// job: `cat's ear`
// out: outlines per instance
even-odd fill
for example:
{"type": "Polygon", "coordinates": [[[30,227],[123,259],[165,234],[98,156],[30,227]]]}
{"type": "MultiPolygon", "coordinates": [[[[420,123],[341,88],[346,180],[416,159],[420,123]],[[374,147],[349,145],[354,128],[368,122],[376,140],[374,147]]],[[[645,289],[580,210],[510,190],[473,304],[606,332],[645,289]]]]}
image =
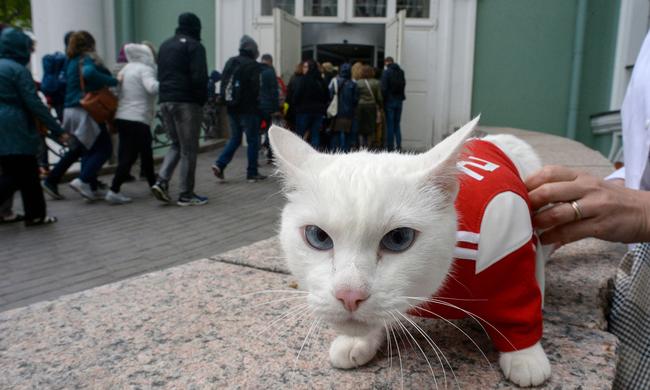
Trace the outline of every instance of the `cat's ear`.
{"type": "Polygon", "coordinates": [[[291,176],[296,174],[300,171],[303,164],[312,157],[320,154],[301,138],[292,132],[277,126],[272,126],[268,131],[270,143],[273,151],[277,167],[286,176],[291,176]]]}
{"type": "Polygon", "coordinates": [[[473,119],[458,130],[450,135],[427,152],[422,155],[423,161],[428,170],[426,177],[427,184],[434,186],[450,195],[451,199],[455,199],[456,194],[458,190],[457,170],[456,165],[464,146],[465,141],[472,135],[480,118],[480,114],[473,119]]]}

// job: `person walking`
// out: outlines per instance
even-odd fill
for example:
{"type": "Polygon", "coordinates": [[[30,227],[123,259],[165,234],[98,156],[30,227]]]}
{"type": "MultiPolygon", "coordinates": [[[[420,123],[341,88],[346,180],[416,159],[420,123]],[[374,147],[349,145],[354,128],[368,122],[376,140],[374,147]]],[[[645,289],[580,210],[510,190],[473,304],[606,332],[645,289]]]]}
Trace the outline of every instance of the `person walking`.
{"type": "Polygon", "coordinates": [[[150,187],[156,183],[153,162],[152,139],[150,125],[154,114],[153,109],[159,86],[156,76],[154,54],[148,46],[143,44],[126,44],[124,51],[128,62],[117,75],[121,83],[118,108],[115,118],[115,125],[119,133],[118,164],[110,189],[107,193],[105,199],[108,203],[117,204],[129,203],[133,200],[120,192],[121,185],[128,180],[130,171],[137,158],[140,157],[143,173],[150,187]]]}
{"type": "Polygon", "coordinates": [[[368,65],[364,65],[361,72],[361,77],[357,82],[359,93],[359,102],[356,113],[357,122],[358,124],[359,146],[367,148],[369,145],[369,138],[374,139],[375,134],[377,127],[378,121],[381,117],[381,107],[383,107],[383,97],[379,81],[375,77],[374,69],[368,65]]]}
{"type": "Polygon", "coordinates": [[[386,57],[384,63],[386,68],[382,75],[381,82],[381,87],[385,105],[386,127],[387,134],[386,139],[386,148],[390,151],[396,149],[401,151],[401,118],[403,103],[405,99],[405,88],[406,84],[404,72],[394,60],[392,57],[386,57]]]}
{"type": "Polygon", "coordinates": [[[311,145],[316,149],[320,149],[320,134],[329,99],[328,94],[327,87],[315,61],[311,60],[303,61],[303,77],[297,79],[293,100],[295,106],[296,116],[296,132],[303,138],[309,131],[311,145]]]}
{"type": "Polygon", "coordinates": [[[344,63],[340,69],[339,76],[334,78],[329,88],[331,99],[338,99],[337,108],[337,113],[332,121],[331,128],[332,133],[331,142],[331,150],[337,149],[347,153],[353,143],[351,138],[353,122],[359,98],[359,92],[357,84],[351,78],[351,67],[349,63],[344,63]]]}
{"type": "Polygon", "coordinates": [[[27,67],[31,54],[32,40],[19,29],[4,28],[0,36],[0,103],[0,163],[0,204],[11,207],[9,201],[16,191],[20,191],[24,210],[24,223],[28,226],[55,223],[57,219],[46,214],[46,206],[44,196],[39,184],[39,173],[37,157],[41,143],[39,134],[36,128],[36,120],[40,121],[54,136],[65,142],[67,138],[62,128],[37,95],[32,75],[27,67]]]}
{"type": "Polygon", "coordinates": [[[66,70],[66,90],[63,127],[72,137],[70,141],[68,151],[59,161],[42,184],[43,189],[55,199],[63,199],[58,190],[58,185],[68,168],[81,157],[81,169],[79,177],[70,182],[69,186],[83,197],[89,200],[96,200],[104,197],[99,192],[98,172],[106,161],[110,158],[112,151],[112,143],[106,124],[96,122],[88,112],[81,106],[80,101],[87,92],[97,91],[104,88],[117,86],[118,82],[111,74],[95,51],[95,41],[92,35],[86,31],[77,31],[70,36],[70,40],[66,52],[68,63],[66,70]]]}
{"type": "Polygon", "coordinates": [[[261,58],[259,107],[262,121],[265,124],[262,130],[265,135],[263,145],[266,149],[267,161],[270,165],[272,161],[272,152],[268,135],[268,131],[273,122],[273,118],[280,116],[280,103],[279,99],[280,93],[280,88],[275,70],[273,66],[273,57],[269,54],[264,54],[261,58]]]}
{"type": "Polygon", "coordinates": [[[207,197],[197,195],[194,191],[196,166],[199,144],[203,106],[207,100],[208,71],[205,47],[201,43],[201,21],[194,13],[184,13],[179,16],[175,35],[167,40],[161,45],[158,56],[158,73],[160,110],[164,126],[167,131],[172,144],[165,157],[159,172],[157,181],[152,187],[153,194],[159,200],[166,203],[171,202],[168,188],[168,184],[180,160],[180,193],[176,205],[183,206],[205,205],[208,201],[207,197]]]}
{"type": "Polygon", "coordinates": [[[225,180],[224,172],[242,141],[242,135],[245,134],[248,145],[247,153],[248,163],[246,175],[248,182],[255,182],[266,179],[267,177],[258,173],[258,156],[260,144],[260,124],[261,120],[259,104],[260,90],[260,78],[261,66],[255,61],[259,57],[258,44],[250,37],[245,35],[240,39],[239,55],[229,59],[224,67],[221,85],[221,94],[227,106],[231,132],[230,139],[212,167],[213,174],[221,181],[225,180]]]}

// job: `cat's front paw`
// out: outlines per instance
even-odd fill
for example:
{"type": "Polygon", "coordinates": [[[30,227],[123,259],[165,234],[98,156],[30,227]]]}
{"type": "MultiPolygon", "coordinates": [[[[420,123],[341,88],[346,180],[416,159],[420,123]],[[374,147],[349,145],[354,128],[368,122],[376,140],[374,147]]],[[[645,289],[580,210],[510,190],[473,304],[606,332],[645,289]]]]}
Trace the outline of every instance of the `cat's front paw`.
{"type": "Polygon", "coordinates": [[[329,353],[331,362],[334,367],[348,369],[364,365],[374,357],[379,347],[379,343],[376,338],[371,335],[367,337],[353,337],[344,335],[340,335],[332,342],[329,353]]]}
{"type": "Polygon", "coordinates": [[[551,370],[550,363],[540,343],[539,342],[528,348],[516,351],[501,353],[499,361],[500,366],[506,378],[520,387],[538,386],[545,382],[551,375],[551,370]]]}

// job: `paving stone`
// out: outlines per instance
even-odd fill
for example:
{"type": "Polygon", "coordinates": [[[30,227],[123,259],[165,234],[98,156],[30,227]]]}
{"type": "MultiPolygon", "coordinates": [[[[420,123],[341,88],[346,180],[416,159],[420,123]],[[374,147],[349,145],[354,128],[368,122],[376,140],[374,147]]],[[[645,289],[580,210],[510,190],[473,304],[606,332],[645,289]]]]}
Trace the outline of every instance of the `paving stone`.
{"type": "MultiPolygon", "coordinates": [[[[282,320],[282,314],[297,306],[301,300],[282,300],[287,294],[252,294],[264,290],[286,289],[291,280],[290,276],[209,260],[202,260],[58,298],[55,302],[44,302],[0,313],[0,388],[144,387],[196,388],[398,388],[404,380],[404,388],[434,388],[430,367],[417,347],[408,343],[404,334],[397,335],[401,355],[392,348],[392,358],[387,357],[387,348],[366,366],[350,371],[333,369],[328,362],[327,352],[334,335],[327,327],[312,328],[314,318],[282,320]],[[312,335],[304,342],[311,327],[312,335]]],[[[616,339],[608,333],[564,324],[546,323],[544,342],[554,370],[551,380],[544,388],[608,388],[614,373],[616,339]]],[[[456,321],[488,356],[489,365],[474,344],[451,326],[441,321],[417,319],[416,323],[432,336],[453,369],[456,381],[444,362],[448,384],[465,388],[513,388],[502,377],[497,367],[497,354],[478,326],[468,321],[456,321]]],[[[414,336],[423,349],[441,387],[444,380],[441,365],[424,339],[414,336]]],[[[417,336],[413,326],[407,328],[417,336]]]]}

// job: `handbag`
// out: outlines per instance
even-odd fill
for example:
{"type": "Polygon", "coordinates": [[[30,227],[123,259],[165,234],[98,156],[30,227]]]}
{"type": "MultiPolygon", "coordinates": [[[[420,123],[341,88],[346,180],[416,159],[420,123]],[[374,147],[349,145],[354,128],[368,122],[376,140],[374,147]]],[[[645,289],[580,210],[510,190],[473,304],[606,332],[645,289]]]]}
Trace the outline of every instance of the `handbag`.
{"type": "Polygon", "coordinates": [[[85,109],[92,118],[99,124],[103,124],[112,121],[117,110],[118,104],[118,98],[106,87],[102,88],[96,91],[89,92],[85,92],[85,84],[82,69],[83,59],[80,59],[79,64],[79,71],[80,85],[83,96],[80,102],[81,107],[85,109]]]}
{"type": "Polygon", "coordinates": [[[382,123],[383,116],[382,115],[382,110],[378,103],[377,105],[377,100],[371,88],[367,79],[364,79],[365,84],[368,89],[375,104],[376,108],[376,124],[378,124],[382,123]]]}
{"type": "Polygon", "coordinates": [[[334,95],[327,109],[327,118],[331,118],[335,117],[338,113],[338,82],[336,78],[332,79],[332,83],[334,83],[334,95]]]}

